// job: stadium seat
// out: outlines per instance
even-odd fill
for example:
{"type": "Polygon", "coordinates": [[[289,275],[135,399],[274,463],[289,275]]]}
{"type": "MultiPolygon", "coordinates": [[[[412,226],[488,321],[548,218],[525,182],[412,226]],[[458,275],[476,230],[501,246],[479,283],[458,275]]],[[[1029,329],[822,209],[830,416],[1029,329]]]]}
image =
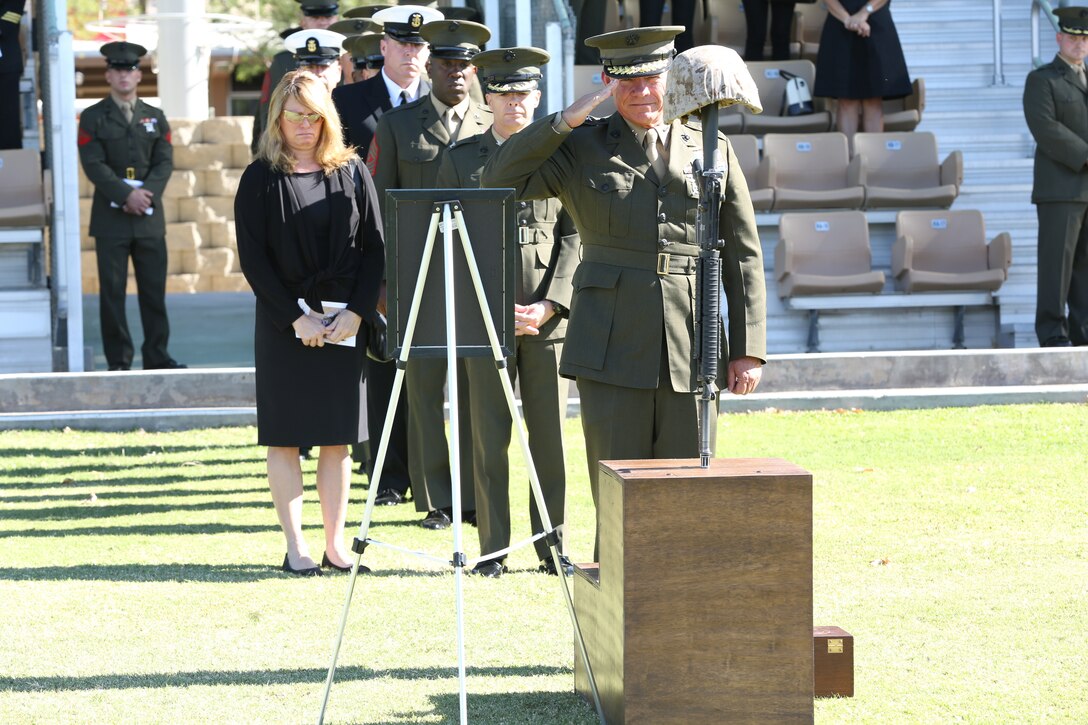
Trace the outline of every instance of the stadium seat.
{"type": "Polygon", "coordinates": [[[783,298],[800,295],[855,293],[878,293],[884,288],[885,278],[882,271],[872,269],[872,258],[866,217],[859,211],[836,211],[828,212],[782,214],[779,223],[779,241],[775,250],[774,262],[778,295],[783,298]]]}
{"type": "Polygon", "coordinates": [[[913,91],[909,96],[899,99],[884,101],[883,105],[884,113],[884,128],[885,132],[908,131],[913,131],[920,123],[925,106],[925,83],[923,78],[916,78],[913,82],[913,91]]]}
{"type": "Polygon", "coordinates": [[[963,175],[962,152],[955,150],[942,162],[938,163],[937,143],[933,134],[928,132],[898,132],[894,133],[856,133],[852,140],[853,156],[860,161],[860,181],[865,189],[864,207],[868,209],[918,207],[950,207],[958,194],[963,175]]]}
{"type": "Polygon", "coordinates": [[[814,62],[818,54],[821,35],[828,13],[825,3],[821,2],[800,3],[795,6],[792,37],[799,49],[799,57],[814,62]]]}
{"type": "Polygon", "coordinates": [[[41,168],[40,151],[33,149],[0,150],[0,227],[25,227],[40,228],[45,226],[47,218],[47,208],[41,168]]]}
{"type": "Polygon", "coordinates": [[[763,141],[763,164],[766,183],[775,189],[773,211],[827,208],[859,209],[864,201],[864,189],[859,183],[859,162],[849,159],[846,136],[837,132],[807,134],[768,134],[763,141]]]}
{"type": "Polygon", "coordinates": [[[911,210],[898,213],[896,223],[897,239],[892,248],[892,270],[898,289],[908,292],[986,290],[997,291],[1006,279],[1011,259],[1011,238],[1005,231],[987,243],[983,217],[978,210],[936,211],[911,210]]]}
{"type": "Polygon", "coordinates": [[[734,135],[728,137],[746,180],[753,206],[756,211],[768,211],[773,207],[774,190],[767,185],[764,176],[765,172],[760,167],[758,146],[757,139],[750,135],[734,135]]]}
{"type": "MultiPolygon", "coordinates": [[[[740,110],[743,123],[740,132],[761,136],[768,133],[807,133],[829,131],[832,126],[832,115],[826,108],[824,99],[814,99],[814,113],[795,116],[781,116],[786,82],[779,71],[783,70],[803,78],[812,90],[815,76],[815,65],[806,60],[752,62],[747,64],[750,72],[757,86],[763,110],[759,115],[740,110]]],[[[726,120],[734,114],[723,114],[719,128],[726,133],[738,132],[726,126],[726,120]]]]}

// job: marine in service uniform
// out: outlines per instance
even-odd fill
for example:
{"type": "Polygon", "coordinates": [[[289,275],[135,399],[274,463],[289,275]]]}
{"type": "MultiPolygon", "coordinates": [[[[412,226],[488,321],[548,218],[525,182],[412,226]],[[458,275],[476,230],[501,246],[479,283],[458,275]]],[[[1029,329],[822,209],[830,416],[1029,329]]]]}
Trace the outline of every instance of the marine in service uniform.
{"type": "MultiPolygon", "coordinates": [[[[451,143],[479,134],[491,126],[492,114],[486,105],[474,103],[468,95],[468,86],[476,71],[470,60],[491,36],[487,27],[474,22],[437,20],[423,25],[420,32],[431,48],[427,66],[432,86],[431,94],[387,112],[381,118],[368,152],[367,163],[375,181],[384,213],[385,191],[391,189],[433,189],[442,155],[451,143]]],[[[445,360],[409,358],[406,372],[408,411],[409,469],[417,510],[428,512],[422,526],[433,529],[450,527],[452,494],[449,449],[444,430],[444,408],[445,360]]],[[[475,499],[472,481],[472,448],[467,416],[461,416],[461,492],[466,518],[474,517],[475,499]]],[[[468,409],[468,382],[464,374],[463,360],[458,360],[459,410],[468,409]]]]}
{"type": "MultiPolygon", "coordinates": [[[[268,108],[271,93],[285,74],[298,67],[292,50],[283,50],[274,56],[262,83],[262,88],[257,110],[254,116],[253,136],[251,142],[251,152],[256,153],[260,136],[267,124],[268,108]]],[[[326,29],[337,20],[339,9],[338,0],[294,0],[300,4],[300,20],[299,27],[286,30],[280,34],[284,38],[299,30],[326,29]]]]}
{"type": "Polygon", "coordinates": [[[168,354],[169,325],[165,303],[167,260],[164,218],[161,199],[174,167],[169,125],[163,112],[137,98],[136,90],[142,75],[138,64],[147,51],[142,46],[125,42],[111,42],[100,49],[107,62],[106,80],[110,87],[110,96],[83,111],[79,121],[78,148],[84,172],[95,188],[90,219],[90,233],[95,239],[100,288],[100,319],[105,356],[110,370],[130,370],[135,352],[126,319],[125,300],[129,257],[134,267],[144,341],[141,349],[144,369],[184,368],[168,354]]]}
{"type": "MultiPolygon", "coordinates": [[[[574,291],[560,373],[577,380],[593,498],[597,499],[598,461],[612,459],[690,458],[699,456],[698,417],[693,346],[698,188],[691,164],[702,157],[702,130],[695,124],[663,123],[665,76],[674,54],[673,39],[683,27],[641,27],[592,37],[586,42],[600,51],[607,85],[552,116],[539,120],[504,143],[487,163],[482,178],[483,187],[515,187],[519,198],[536,199],[557,196],[574,219],[582,242],[582,260],[573,279],[574,291]],[[617,112],[605,119],[591,119],[588,113],[607,97],[615,99],[617,112]]],[[[722,339],[723,357],[728,358],[725,387],[738,395],[753,391],[758,383],[765,358],[765,285],[761,250],[748,190],[736,157],[724,136],[718,140],[726,167],[718,232],[724,243],[721,273],[729,311],[728,339],[722,339]]]]}
{"type": "MultiPolygon", "coordinates": [[[[517,202],[518,248],[515,299],[516,352],[508,371],[514,384],[520,379],[521,402],[530,448],[550,520],[559,536],[558,550],[562,552],[566,483],[562,425],[566,409],[568,383],[557,375],[566,331],[565,312],[572,300],[571,280],[579,259],[579,242],[573,222],[556,198],[517,202]]],[[[476,188],[487,159],[511,136],[529,124],[540,101],[540,67],[550,60],[546,50],[521,47],[486,51],[473,59],[495,121],[491,129],[453,145],[442,158],[437,180],[438,188],[476,188]]],[[[475,357],[464,360],[469,375],[477,517],[482,555],[506,549],[510,543],[509,465],[508,452],[513,424],[493,358],[475,357]]],[[[534,541],[541,571],[557,574],[546,540],[534,541]]],[[[502,558],[477,563],[474,573],[496,578],[506,570],[502,558]]],[[[534,496],[529,497],[532,533],[544,531],[534,496]]],[[[477,255],[490,247],[477,245],[477,255]]]]}
{"type": "Polygon", "coordinates": [[[1051,62],[1029,73],[1026,80],[1023,99],[1026,122],[1036,142],[1032,199],[1038,210],[1038,276],[1035,330],[1040,345],[1049,348],[1088,345],[1088,84],[1085,80],[1084,60],[1088,53],[1088,7],[1063,7],[1055,10],[1061,31],[1057,34],[1058,54],[1051,62]]]}

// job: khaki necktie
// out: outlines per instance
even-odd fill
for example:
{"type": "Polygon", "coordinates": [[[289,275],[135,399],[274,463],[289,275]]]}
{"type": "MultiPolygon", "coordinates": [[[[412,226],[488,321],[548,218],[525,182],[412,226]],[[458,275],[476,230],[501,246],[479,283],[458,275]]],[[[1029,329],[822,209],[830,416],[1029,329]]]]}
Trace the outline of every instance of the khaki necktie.
{"type": "Polygon", "coordinates": [[[131,124],[133,117],[133,110],[131,102],[121,102],[121,110],[126,121],[126,123],[131,124]]]}
{"type": "Polygon", "coordinates": [[[449,132],[451,140],[456,139],[458,127],[458,118],[453,108],[451,108],[446,111],[446,126],[449,132]]]}
{"type": "Polygon", "coordinates": [[[1083,64],[1079,64],[1072,67],[1074,71],[1074,75],[1077,85],[1083,90],[1088,90],[1088,81],[1086,78],[1085,68],[1083,64]]]}
{"type": "Polygon", "coordinates": [[[643,140],[643,146],[652,168],[659,179],[663,179],[667,169],[667,162],[662,154],[663,148],[660,142],[659,133],[656,128],[648,128],[643,140]]]}

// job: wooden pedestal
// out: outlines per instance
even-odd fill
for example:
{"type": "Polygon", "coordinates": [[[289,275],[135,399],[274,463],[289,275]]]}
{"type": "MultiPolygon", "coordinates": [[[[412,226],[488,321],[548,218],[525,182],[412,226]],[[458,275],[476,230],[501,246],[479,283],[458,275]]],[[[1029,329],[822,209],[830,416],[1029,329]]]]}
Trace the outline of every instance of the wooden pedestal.
{"type": "MultiPolygon", "coordinates": [[[[812,478],[808,472],[779,459],[720,459],[704,470],[693,460],[602,461],[599,490],[600,564],[578,566],[574,582],[574,604],[608,723],[668,723],[813,722],[812,478]]],[[[575,690],[591,701],[585,665],[575,648],[575,690]]]]}
{"type": "Polygon", "coordinates": [[[851,634],[835,626],[821,626],[813,628],[814,670],[814,697],[830,697],[835,696],[854,697],[854,675],[853,671],[854,653],[854,642],[851,634]]]}

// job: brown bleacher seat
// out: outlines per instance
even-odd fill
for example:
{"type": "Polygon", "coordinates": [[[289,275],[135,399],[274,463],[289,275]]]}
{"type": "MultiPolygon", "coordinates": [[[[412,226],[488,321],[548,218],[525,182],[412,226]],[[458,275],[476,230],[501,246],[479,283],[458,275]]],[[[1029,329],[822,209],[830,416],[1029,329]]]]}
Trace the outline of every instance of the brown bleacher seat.
{"type": "Polygon", "coordinates": [[[828,13],[825,3],[821,2],[801,3],[795,5],[794,19],[792,30],[792,39],[799,47],[799,57],[814,62],[818,54],[821,35],[828,13]]]}
{"type": "Polygon", "coordinates": [[[904,131],[913,131],[920,123],[925,106],[925,83],[923,78],[917,78],[912,82],[913,90],[912,94],[904,98],[886,101],[883,103],[884,115],[884,128],[885,132],[904,131]]]}
{"type": "Polygon", "coordinates": [[[732,135],[728,137],[746,180],[753,206],[756,211],[768,211],[773,207],[774,190],[766,184],[765,171],[760,165],[757,139],[750,135],[732,135]]]}
{"type": "Polygon", "coordinates": [[[781,216],[779,223],[780,240],[776,247],[774,261],[778,295],[783,298],[799,295],[853,293],[878,293],[884,288],[884,272],[872,269],[872,258],[866,217],[859,210],[810,213],[788,213],[781,216]]]}
{"type": "Polygon", "coordinates": [[[0,150],[0,227],[29,227],[40,228],[46,226],[47,212],[39,151],[31,149],[0,150]]]}
{"type": "Polygon", "coordinates": [[[962,183],[963,169],[962,152],[955,150],[942,162],[938,163],[937,143],[933,134],[928,132],[896,132],[892,133],[856,133],[852,140],[853,156],[860,159],[860,182],[865,188],[865,208],[941,207],[946,209],[953,204],[962,183]]]}
{"type": "Polygon", "coordinates": [[[752,62],[747,64],[750,72],[757,85],[763,112],[757,115],[743,110],[736,113],[723,113],[720,118],[719,128],[727,134],[740,132],[761,136],[768,133],[805,133],[829,131],[832,126],[832,115],[827,109],[824,99],[814,98],[814,113],[796,116],[781,116],[786,80],[779,75],[779,70],[784,70],[805,79],[812,91],[815,75],[815,65],[806,60],[752,62]],[[740,115],[742,122],[740,129],[733,127],[735,115],[740,115]]]}
{"type": "Polygon", "coordinates": [[[846,136],[837,132],[806,134],[769,134],[763,138],[763,158],[761,163],[765,166],[766,183],[775,190],[773,210],[783,210],[829,208],[856,209],[861,207],[864,199],[864,189],[859,183],[859,166],[857,161],[849,159],[846,136]]]}
{"type": "Polygon", "coordinates": [[[892,270],[898,289],[908,292],[978,290],[997,291],[1006,279],[1011,259],[1011,238],[1005,231],[987,243],[983,217],[978,210],[934,211],[911,210],[898,213],[896,222],[897,238],[892,250],[892,270]]]}

